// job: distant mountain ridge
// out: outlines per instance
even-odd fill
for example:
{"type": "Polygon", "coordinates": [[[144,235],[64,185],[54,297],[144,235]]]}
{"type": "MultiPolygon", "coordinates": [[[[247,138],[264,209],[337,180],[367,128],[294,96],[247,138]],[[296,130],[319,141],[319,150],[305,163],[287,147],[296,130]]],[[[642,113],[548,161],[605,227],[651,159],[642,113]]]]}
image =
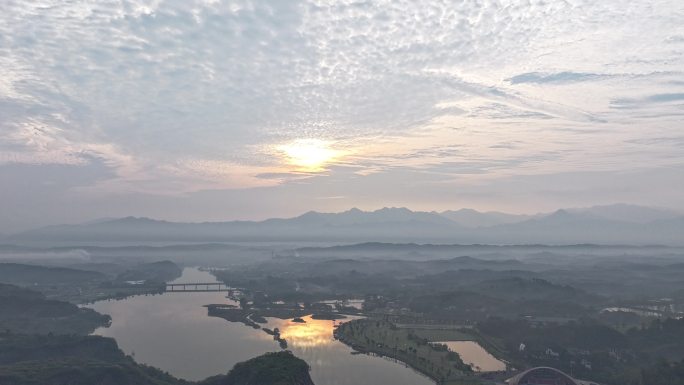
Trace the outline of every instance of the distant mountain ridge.
{"type": "Polygon", "coordinates": [[[412,211],[406,208],[385,207],[381,209],[373,211],[363,211],[357,208],[338,213],[323,213],[314,211],[310,211],[297,217],[289,219],[269,219],[263,222],[293,222],[305,224],[326,225],[333,226],[352,225],[375,224],[409,222],[420,222],[438,224],[449,226],[454,225],[453,221],[439,214],[432,212],[426,212],[412,211]]]}
{"type": "Polygon", "coordinates": [[[630,205],[619,204],[586,208],[561,209],[549,214],[522,215],[461,209],[457,211],[431,212],[412,211],[406,208],[384,208],[373,211],[363,211],[355,208],[339,213],[308,212],[294,218],[275,218],[262,221],[201,222],[195,223],[173,222],[142,217],[128,217],[90,222],[86,224],[49,226],[9,236],[4,240],[17,243],[60,242],[87,244],[101,242],[156,242],[299,241],[351,242],[377,241],[440,243],[537,244],[570,244],[585,243],[608,244],[653,244],[684,245],[684,215],[673,211],[630,205]]]}
{"type": "Polygon", "coordinates": [[[684,214],[670,210],[633,205],[623,204],[612,204],[614,205],[595,206],[587,208],[568,209],[567,212],[574,213],[584,214],[600,218],[612,220],[639,223],[646,223],[654,221],[674,219],[684,216],[684,214]]]}
{"type": "Polygon", "coordinates": [[[520,215],[497,212],[481,212],[471,209],[464,209],[466,208],[455,211],[451,210],[441,212],[440,215],[453,221],[464,227],[470,227],[474,228],[479,227],[487,227],[501,224],[516,223],[533,218],[535,216],[520,214],[520,215]]]}

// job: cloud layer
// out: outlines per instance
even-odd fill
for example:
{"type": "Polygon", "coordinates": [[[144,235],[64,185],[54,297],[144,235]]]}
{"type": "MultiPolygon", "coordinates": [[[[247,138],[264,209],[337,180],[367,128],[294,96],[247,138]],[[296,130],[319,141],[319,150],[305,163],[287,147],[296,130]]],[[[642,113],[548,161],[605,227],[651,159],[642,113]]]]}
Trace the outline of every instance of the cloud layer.
{"type": "MultiPolygon", "coordinates": [[[[510,178],[532,177],[555,182],[558,176],[580,172],[618,174],[639,169],[681,178],[674,170],[684,165],[684,5],[679,1],[500,1],[298,1],[198,0],[8,1],[0,3],[0,174],[11,179],[20,167],[26,179],[38,178],[53,166],[85,177],[63,179],[64,197],[108,200],[114,193],[159,196],[196,194],[206,190],[267,189],[275,197],[283,190],[306,183],[315,192],[338,178],[358,187],[349,192],[321,194],[346,199],[319,199],[316,204],[360,205],[378,201],[387,192],[372,180],[390,180],[397,185],[405,175],[418,175],[428,196],[454,195],[452,206],[473,203],[457,193],[472,185],[506,186],[510,178]],[[304,140],[322,140],[346,155],[324,169],[308,175],[289,164],[282,146],[304,140]]],[[[624,197],[641,204],[662,195],[660,190],[624,197]]],[[[509,205],[499,196],[476,204],[492,208],[509,205]]],[[[428,198],[414,193],[398,200],[412,204],[428,198]]],[[[684,208],[683,201],[670,198],[657,204],[684,208]]],[[[599,200],[606,187],[588,182],[599,200]]]]}

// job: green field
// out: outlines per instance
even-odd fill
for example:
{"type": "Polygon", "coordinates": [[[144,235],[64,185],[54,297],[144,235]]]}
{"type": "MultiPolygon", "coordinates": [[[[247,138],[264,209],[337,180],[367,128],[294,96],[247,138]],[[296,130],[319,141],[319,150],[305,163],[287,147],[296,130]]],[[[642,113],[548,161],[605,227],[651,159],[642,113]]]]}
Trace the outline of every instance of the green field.
{"type": "Polygon", "coordinates": [[[388,322],[368,319],[359,319],[342,324],[338,329],[337,334],[339,339],[361,352],[370,352],[397,359],[418,371],[432,378],[440,384],[457,385],[467,385],[480,383],[479,379],[475,377],[470,367],[464,363],[456,353],[448,351],[444,345],[435,346],[429,343],[429,339],[420,336],[409,329],[401,329],[388,322]]]}
{"type": "Polygon", "coordinates": [[[420,337],[432,342],[445,341],[470,341],[477,340],[477,336],[473,335],[466,329],[427,329],[409,328],[413,333],[420,337]]]}

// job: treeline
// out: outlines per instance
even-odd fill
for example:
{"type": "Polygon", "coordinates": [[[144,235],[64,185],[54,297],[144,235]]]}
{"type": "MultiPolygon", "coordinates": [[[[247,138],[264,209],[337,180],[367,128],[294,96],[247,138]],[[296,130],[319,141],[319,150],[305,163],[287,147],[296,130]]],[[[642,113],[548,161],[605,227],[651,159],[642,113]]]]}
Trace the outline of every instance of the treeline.
{"type": "Polygon", "coordinates": [[[71,303],[55,300],[46,299],[41,293],[11,285],[0,283],[0,332],[10,333],[39,334],[53,333],[58,334],[88,334],[98,327],[106,325],[111,321],[109,316],[100,314],[91,309],[81,308],[71,303]]]}
{"type": "Polygon", "coordinates": [[[496,338],[502,341],[512,362],[519,367],[552,366],[573,374],[578,378],[583,378],[611,385],[684,384],[684,365],[680,362],[684,357],[684,319],[654,320],[647,324],[621,332],[591,319],[583,319],[576,322],[535,324],[523,319],[516,320],[499,318],[491,318],[478,324],[478,330],[482,333],[496,338]],[[659,378],[663,381],[657,381],[648,378],[659,378]]]}

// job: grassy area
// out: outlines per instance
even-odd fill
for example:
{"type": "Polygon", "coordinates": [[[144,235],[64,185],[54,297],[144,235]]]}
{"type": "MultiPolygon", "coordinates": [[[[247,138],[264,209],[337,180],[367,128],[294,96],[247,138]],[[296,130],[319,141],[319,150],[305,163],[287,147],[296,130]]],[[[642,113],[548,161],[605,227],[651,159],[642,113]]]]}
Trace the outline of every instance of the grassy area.
{"type": "Polygon", "coordinates": [[[468,329],[409,329],[415,334],[420,337],[432,342],[447,341],[472,341],[477,339],[468,329]]]}
{"type": "Polygon", "coordinates": [[[342,324],[337,330],[336,335],[343,342],[362,352],[370,352],[394,358],[403,362],[441,384],[450,385],[462,385],[479,384],[479,379],[474,376],[470,367],[464,363],[456,353],[448,351],[444,345],[436,346],[428,343],[427,339],[417,335],[411,330],[397,328],[394,324],[384,321],[368,319],[359,319],[342,324]]]}

